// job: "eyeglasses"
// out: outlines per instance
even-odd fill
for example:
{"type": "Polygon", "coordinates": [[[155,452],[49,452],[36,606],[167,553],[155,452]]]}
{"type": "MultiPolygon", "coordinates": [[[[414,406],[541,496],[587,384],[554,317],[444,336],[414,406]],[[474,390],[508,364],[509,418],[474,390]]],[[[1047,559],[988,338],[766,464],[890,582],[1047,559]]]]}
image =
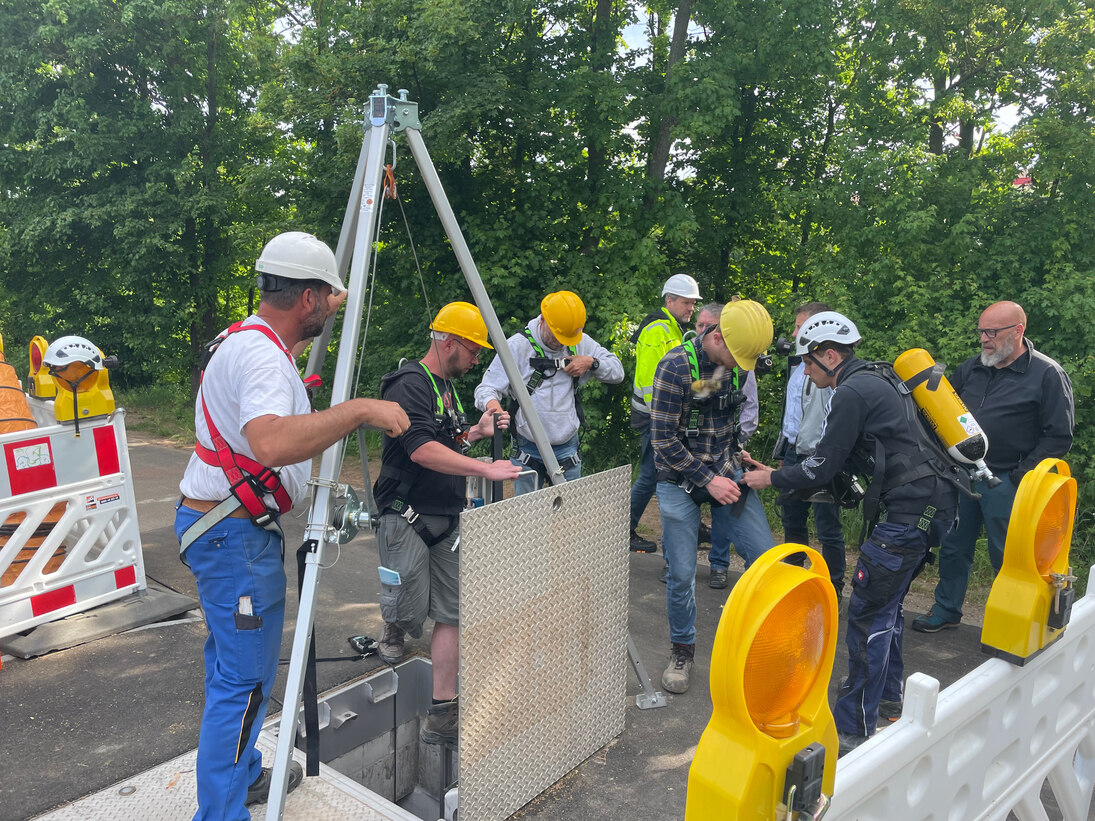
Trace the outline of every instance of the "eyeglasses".
{"type": "Polygon", "coordinates": [[[977,328],[978,335],[986,337],[990,340],[996,338],[997,334],[1002,331],[1017,327],[1020,323],[1015,323],[1010,325],[998,328],[977,328]]]}
{"type": "Polygon", "coordinates": [[[477,361],[482,350],[482,346],[471,348],[466,345],[462,339],[456,337],[456,342],[466,351],[470,354],[473,359],[477,361]]]}

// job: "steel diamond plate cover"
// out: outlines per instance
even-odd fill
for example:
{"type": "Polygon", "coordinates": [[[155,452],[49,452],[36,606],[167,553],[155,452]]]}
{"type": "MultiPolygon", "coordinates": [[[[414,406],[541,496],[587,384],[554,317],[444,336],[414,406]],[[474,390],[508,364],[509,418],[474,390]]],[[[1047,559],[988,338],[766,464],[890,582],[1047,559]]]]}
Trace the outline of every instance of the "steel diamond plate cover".
{"type": "Polygon", "coordinates": [[[464,821],[489,821],[506,818],[623,731],[626,700],[626,642],[628,595],[628,525],[631,470],[624,466],[463,513],[461,522],[460,773],[460,818],[464,821]]]}

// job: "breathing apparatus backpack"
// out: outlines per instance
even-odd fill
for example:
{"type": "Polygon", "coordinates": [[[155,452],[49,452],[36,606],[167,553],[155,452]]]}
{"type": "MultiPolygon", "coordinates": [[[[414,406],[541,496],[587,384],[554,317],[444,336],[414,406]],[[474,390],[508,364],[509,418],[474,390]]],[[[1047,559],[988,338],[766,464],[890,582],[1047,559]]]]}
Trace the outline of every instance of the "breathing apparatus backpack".
{"type": "MultiPolygon", "coordinates": [[[[971,498],[981,498],[972,488],[967,463],[959,462],[946,450],[934,431],[939,430],[931,424],[922,408],[915,400],[914,391],[919,371],[911,382],[902,379],[891,363],[883,361],[867,362],[864,372],[883,379],[898,392],[909,428],[914,434],[915,450],[901,454],[897,464],[887,464],[885,452],[880,441],[875,440],[874,453],[863,454],[872,468],[872,476],[862,500],[865,532],[870,532],[880,515],[880,500],[883,491],[929,476],[936,476],[971,498]]],[[[917,526],[926,531],[936,509],[929,505],[917,526]]]]}

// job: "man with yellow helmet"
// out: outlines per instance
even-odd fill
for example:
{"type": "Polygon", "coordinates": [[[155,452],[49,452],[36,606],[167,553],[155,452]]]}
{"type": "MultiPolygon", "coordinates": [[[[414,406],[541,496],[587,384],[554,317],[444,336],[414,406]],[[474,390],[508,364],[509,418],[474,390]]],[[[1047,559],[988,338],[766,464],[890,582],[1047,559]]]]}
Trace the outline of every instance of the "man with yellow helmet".
{"type": "MultiPolygon", "coordinates": [[[[484,414],[476,424],[469,426],[452,380],[465,375],[477,362],[482,348],[490,348],[486,326],[476,305],[458,301],[442,307],[431,324],[431,345],[421,361],[410,361],[381,379],[381,397],[395,402],[406,411],[411,426],[399,436],[383,435],[382,468],[373,490],[380,515],[377,535],[381,564],[381,611],[386,631],[379,643],[380,656],[388,661],[399,661],[406,632],[417,638],[428,615],[434,622],[431,644],[434,706],[430,708],[421,734],[426,743],[456,744],[458,719],[455,687],[459,660],[459,515],[465,504],[466,476],[479,476],[498,481],[514,479],[520,470],[505,460],[482,462],[463,453],[469,444],[494,434],[492,414],[484,414]]],[[[508,414],[498,421],[508,426],[508,414]]]]}
{"type": "Polygon", "coordinates": [[[689,687],[695,648],[695,579],[701,502],[710,501],[712,506],[712,531],[729,537],[748,565],[775,544],[759,497],[738,486],[743,471],[738,421],[745,401],[744,375],[755,369],[756,361],[773,340],[772,320],[763,306],[749,299],[725,305],[718,324],[665,354],[655,371],[651,408],[651,438],[658,475],[657,493],[662,524],[663,553],[667,564],[667,611],[672,646],[669,661],[662,677],[662,687],[672,693],[685,693],[689,687]]]}
{"type": "MultiPolygon", "coordinates": [[[[623,380],[624,370],[618,357],[584,332],[587,310],[578,295],[570,291],[557,291],[542,298],[541,313],[520,332],[510,337],[508,343],[565,479],[570,480],[580,477],[579,432],[583,418],[578,390],[590,378],[612,385],[623,380]]],[[[475,405],[489,413],[502,412],[502,399],[513,396],[501,361],[497,356],[488,368],[475,392],[475,405]]],[[[538,471],[543,486],[550,481],[524,414],[518,411],[515,418],[515,444],[514,463],[538,471]]],[[[532,476],[524,476],[516,483],[515,492],[519,494],[531,491],[534,485],[532,476]]]]}

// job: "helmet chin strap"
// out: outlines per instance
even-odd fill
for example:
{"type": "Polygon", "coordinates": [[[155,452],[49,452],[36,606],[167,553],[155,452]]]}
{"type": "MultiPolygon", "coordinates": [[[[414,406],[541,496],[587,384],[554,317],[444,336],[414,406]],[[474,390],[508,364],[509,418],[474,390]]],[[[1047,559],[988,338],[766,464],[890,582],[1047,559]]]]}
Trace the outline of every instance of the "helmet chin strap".
{"type": "Polygon", "coordinates": [[[811,363],[826,373],[827,376],[834,377],[847,363],[850,357],[842,359],[833,369],[826,367],[816,356],[813,352],[811,352],[803,355],[802,359],[809,359],[811,363]]]}

